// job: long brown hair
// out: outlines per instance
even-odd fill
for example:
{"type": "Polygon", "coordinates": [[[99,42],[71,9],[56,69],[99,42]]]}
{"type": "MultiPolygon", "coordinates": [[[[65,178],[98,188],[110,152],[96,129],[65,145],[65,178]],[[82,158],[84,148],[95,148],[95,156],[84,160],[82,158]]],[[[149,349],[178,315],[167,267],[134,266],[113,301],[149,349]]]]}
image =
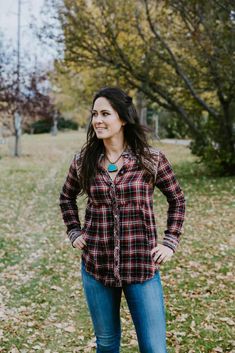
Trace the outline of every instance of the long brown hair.
{"type": "MultiPolygon", "coordinates": [[[[118,114],[121,119],[126,122],[124,129],[124,139],[126,143],[132,151],[132,152],[137,158],[140,165],[148,174],[152,174],[151,165],[152,159],[149,148],[150,147],[147,141],[147,132],[150,130],[141,125],[139,119],[136,109],[132,101],[132,98],[119,88],[113,87],[106,87],[99,90],[94,96],[92,104],[92,110],[95,102],[99,97],[103,97],[107,99],[112,107],[118,114]]],[[[87,133],[87,140],[82,148],[79,162],[79,174],[81,190],[81,194],[85,194],[89,195],[90,187],[93,179],[96,173],[98,160],[102,152],[104,152],[104,147],[103,140],[96,137],[96,134],[92,125],[92,117],[91,115],[87,133]]]]}

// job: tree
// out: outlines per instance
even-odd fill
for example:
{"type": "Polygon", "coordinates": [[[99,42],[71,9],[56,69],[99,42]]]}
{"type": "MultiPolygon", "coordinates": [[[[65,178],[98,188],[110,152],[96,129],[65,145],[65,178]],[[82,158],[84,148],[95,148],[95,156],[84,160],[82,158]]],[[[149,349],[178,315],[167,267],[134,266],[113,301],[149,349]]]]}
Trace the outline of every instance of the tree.
{"type": "Polygon", "coordinates": [[[89,114],[88,108],[90,105],[91,98],[94,93],[94,90],[100,87],[107,85],[120,84],[114,77],[111,69],[106,67],[93,70],[84,68],[80,72],[76,69],[65,67],[59,62],[55,62],[55,69],[50,74],[50,80],[52,83],[52,93],[54,100],[56,106],[66,118],[74,120],[81,126],[87,125],[87,118],[89,114]]]}
{"type": "Polygon", "coordinates": [[[14,84],[14,80],[13,78],[15,74],[15,71],[11,63],[11,58],[14,53],[7,45],[4,45],[4,39],[0,32],[0,112],[6,110],[8,106],[8,102],[12,100],[12,96],[11,92],[13,88],[14,84]]]}
{"type": "Polygon", "coordinates": [[[13,75],[9,75],[6,70],[3,70],[4,75],[3,84],[1,87],[0,99],[0,121],[14,134],[14,121],[11,117],[20,114],[21,119],[21,123],[23,130],[30,131],[30,127],[33,122],[40,120],[48,121],[52,126],[54,121],[59,113],[58,109],[56,107],[50,94],[51,89],[49,80],[48,79],[48,73],[39,71],[28,73],[28,76],[21,81],[21,91],[17,92],[17,85],[13,75]]]}
{"type": "Polygon", "coordinates": [[[235,50],[235,35],[234,5],[232,1],[226,0],[219,1],[155,0],[139,0],[134,2],[130,0],[78,0],[74,1],[64,0],[64,4],[60,8],[59,15],[63,30],[65,51],[64,56],[64,64],[69,68],[80,71],[85,69],[94,70],[107,68],[111,71],[114,78],[118,76],[124,86],[137,90],[143,93],[150,102],[154,102],[169,111],[177,113],[187,126],[193,139],[192,152],[199,156],[212,169],[224,174],[233,174],[235,170],[235,141],[233,132],[235,91],[235,68],[234,64],[235,50]]]}
{"type": "Polygon", "coordinates": [[[50,122],[52,126],[55,122],[59,113],[55,105],[51,96],[51,85],[49,81],[47,73],[39,72],[34,72],[30,75],[28,84],[24,90],[24,100],[22,103],[21,108],[22,112],[25,117],[25,127],[29,128],[32,123],[38,120],[44,120],[50,122]]]}

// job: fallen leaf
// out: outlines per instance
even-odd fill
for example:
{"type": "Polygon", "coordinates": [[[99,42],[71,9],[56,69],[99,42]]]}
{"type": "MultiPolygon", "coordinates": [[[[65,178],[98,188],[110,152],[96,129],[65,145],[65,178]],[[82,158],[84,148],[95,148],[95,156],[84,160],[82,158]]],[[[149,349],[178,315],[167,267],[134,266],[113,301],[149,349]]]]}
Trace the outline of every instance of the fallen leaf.
{"type": "Polygon", "coordinates": [[[226,318],[220,318],[220,321],[225,322],[229,325],[234,326],[235,326],[235,322],[230,318],[224,317],[226,318]]]}
{"type": "Polygon", "coordinates": [[[72,326],[68,326],[63,329],[67,332],[70,332],[71,333],[76,331],[76,328],[75,327],[71,325],[72,326]]]}
{"type": "Polygon", "coordinates": [[[213,349],[213,352],[216,352],[223,353],[223,349],[221,347],[217,347],[213,349]]]}

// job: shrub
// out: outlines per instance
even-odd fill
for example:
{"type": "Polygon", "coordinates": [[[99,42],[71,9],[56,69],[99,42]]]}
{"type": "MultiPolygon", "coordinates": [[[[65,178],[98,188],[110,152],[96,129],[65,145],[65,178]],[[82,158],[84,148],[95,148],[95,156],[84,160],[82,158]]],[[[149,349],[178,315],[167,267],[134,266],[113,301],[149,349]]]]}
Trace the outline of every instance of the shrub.
{"type": "Polygon", "coordinates": [[[62,117],[58,119],[58,124],[57,126],[59,130],[69,129],[73,130],[77,130],[78,128],[78,123],[74,121],[65,119],[62,117]]]}
{"type": "Polygon", "coordinates": [[[31,124],[31,132],[34,134],[46,133],[50,132],[52,124],[51,125],[51,121],[47,120],[40,120],[31,124]]]}
{"type": "MultiPolygon", "coordinates": [[[[33,134],[48,133],[51,131],[53,124],[54,123],[50,120],[40,120],[31,124],[30,129],[33,134]]],[[[58,130],[66,130],[64,129],[77,130],[78,128],[78,123],[71,120],[67,120],[62,117],[58,119],[58,121],[57,126],[58,130]]]]}

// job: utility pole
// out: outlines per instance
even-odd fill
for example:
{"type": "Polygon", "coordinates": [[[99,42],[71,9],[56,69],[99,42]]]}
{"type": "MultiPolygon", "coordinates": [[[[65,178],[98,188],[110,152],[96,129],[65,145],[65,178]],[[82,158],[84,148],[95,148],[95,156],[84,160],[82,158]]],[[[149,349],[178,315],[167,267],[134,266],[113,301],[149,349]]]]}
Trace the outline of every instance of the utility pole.
{"type": "Polygon", "coordinates": [[[20,43],[21,35],[21,0],[18,0],[18,4],[17,25],[17,84],[16,95],[17,93],[16,102],[16,110],[14,116],[15,137],[15,143],[14,156],[15,156],[19,157],[20,153],[19,148],[20,139],[21,135],[21,118],[20,111],[19,106],[20,108],[20,101],[19,103],[20,97],[20,52],[21,46],[20,48],[21,42],[20,43]]]}

